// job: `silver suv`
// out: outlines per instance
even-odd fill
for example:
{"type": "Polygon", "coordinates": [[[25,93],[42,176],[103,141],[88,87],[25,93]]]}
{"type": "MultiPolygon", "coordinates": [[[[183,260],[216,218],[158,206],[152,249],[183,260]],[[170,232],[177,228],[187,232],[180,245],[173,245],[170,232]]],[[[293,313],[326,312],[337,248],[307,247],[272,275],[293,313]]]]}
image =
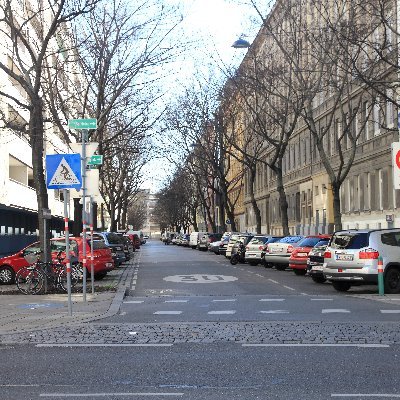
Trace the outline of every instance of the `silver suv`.
{"type": "Polygon", "coordinates": [[[339,231],[334,234],[327,247],[324,254],[323,274],[326,279],[332,282],[333,287],[339,291],[345,291],[349,290],[351,286],[365,284],[376,284],[378,280],[378,258],[382,256],[384,272],[385,293],[400,293],[400,229],[383,229],[371,230],[355,230],[339,231]]]}

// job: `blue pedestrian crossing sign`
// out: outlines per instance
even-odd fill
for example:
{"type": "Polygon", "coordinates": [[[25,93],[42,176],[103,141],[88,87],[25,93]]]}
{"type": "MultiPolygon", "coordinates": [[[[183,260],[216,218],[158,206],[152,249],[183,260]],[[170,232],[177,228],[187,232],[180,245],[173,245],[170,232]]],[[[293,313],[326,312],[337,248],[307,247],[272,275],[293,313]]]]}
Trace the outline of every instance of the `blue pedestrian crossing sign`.
{"type": "Polygon", "coordinates": [[[81,162],[81,158],[80,154],[55,154],[46,156],[46,184],[48,189],[63,189],[74,188],[79,190],[82,185],[81,162]]]}

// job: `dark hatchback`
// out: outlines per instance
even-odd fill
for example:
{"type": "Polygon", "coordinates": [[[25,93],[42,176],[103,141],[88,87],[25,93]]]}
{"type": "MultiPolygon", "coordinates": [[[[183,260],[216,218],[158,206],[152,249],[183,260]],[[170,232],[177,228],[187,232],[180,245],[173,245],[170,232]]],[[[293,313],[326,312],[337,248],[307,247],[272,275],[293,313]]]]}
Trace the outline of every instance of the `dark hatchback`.
{"type": "MultiPolygon", "coordinates": [[[[112,232],[96,232],[92,234],[94,240],[103,240],[107,246],[111,250],[111,254],[114,261],[115,266],[119,266],[126,261],[126,258],[124,250],[124,245],[121,241],[121,238],[116,233],[112,232]]],[[[90,238],[90,235],[87,236],[90,238]]]]}

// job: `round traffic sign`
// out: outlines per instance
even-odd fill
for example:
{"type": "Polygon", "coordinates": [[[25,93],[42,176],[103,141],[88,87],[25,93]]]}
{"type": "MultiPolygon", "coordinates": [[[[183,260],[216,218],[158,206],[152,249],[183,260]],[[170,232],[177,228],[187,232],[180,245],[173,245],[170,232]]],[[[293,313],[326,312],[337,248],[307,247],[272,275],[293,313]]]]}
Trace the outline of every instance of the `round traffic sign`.
{"type": "Polygon", "coordinates": [[[180,275],[168,276],[162,279],[166,280],[164,281],[179,283],[204,283],[202,284],[211,283],[223,283],[235,281],[239,278],[233,276],[217,275],[211,275],[193,274],[191,275],[180,275]]]}
{"type": "Polygon", "coordinates": [[[398,151],[397,152],[395,157],[395,161],[398,168],[400,169],[400,150],[398,151]]]}

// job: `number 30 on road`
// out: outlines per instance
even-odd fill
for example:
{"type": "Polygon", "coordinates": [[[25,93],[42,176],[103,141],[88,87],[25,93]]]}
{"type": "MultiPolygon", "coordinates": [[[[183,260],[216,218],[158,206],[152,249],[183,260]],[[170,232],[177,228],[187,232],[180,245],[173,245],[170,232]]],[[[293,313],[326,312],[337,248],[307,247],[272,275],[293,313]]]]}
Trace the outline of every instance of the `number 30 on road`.
{"type": "Polygon", "coordinates": [[[180,275],[168,276],[162,279],[166,280],[164,281],[179,283],[204,283],[202,284],[211,283],[222,283],[235,281],[239,278],[233,276],[217,275],[208,275],[194,274],[192,275],[180,275]]]}

